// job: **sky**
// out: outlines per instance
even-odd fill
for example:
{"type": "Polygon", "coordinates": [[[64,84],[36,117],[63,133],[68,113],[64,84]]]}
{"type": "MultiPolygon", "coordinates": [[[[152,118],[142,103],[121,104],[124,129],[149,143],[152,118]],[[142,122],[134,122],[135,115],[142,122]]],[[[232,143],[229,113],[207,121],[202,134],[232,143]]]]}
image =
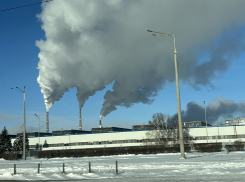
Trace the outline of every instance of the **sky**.
{"type": "MultiPolygon", "coordinates": [[[[10,134],[14,134],[23,130],[23,93],[10,89],[10,87],[18,87],[22,89],[26,86],[26,127],[28,132],[38,131],[38,119],[34,114],[38,115],[40,119],[40,131],[45,132],[46,111],[49,109],[50,131],[64,129],[79,129],[79,108],[82,108],[82,120],[83,130],[89,130],[94,127],[98,127],[100,116],[102,116],[102,126],[109,126],[130,128],[134,125],[146,123],[151,119],[153,114],[160,112],[172,115],[177,114],[177,106],[173,50],[174,52],[173,37],[154,37],[146,30],[151,30],[175,35],[179,72],[181,105],[183,121],[205,121],[204,99],[207,113],[207,123],[217,126],[224,123],[225,119],[244,118],[245,101],[243,97],[244,89],[244,69],[245,45],[244,38],[245,22],[244,1],[240,0],[232,1],[196,1],[192,0],[182,1],[142,0],[138,1],[114,0],[91,1],[79,0],[53,0],[51,2],[0,12],[1,29],[0,34],[0,81],[1,85],[0,120],[0,129],[6,126],[10,134]]],[[[0,10],[7,9],[39,2],[41,0],[9,0],[0,3],[0,10]]]]}

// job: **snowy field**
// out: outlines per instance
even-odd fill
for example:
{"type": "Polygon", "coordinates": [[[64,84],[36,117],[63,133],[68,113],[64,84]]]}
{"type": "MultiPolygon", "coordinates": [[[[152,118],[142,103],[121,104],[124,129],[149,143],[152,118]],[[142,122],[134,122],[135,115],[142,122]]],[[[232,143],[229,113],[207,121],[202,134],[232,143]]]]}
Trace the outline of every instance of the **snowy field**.
{"type": "Polygon", "coordinates": [[[224,151],[219,153],[186,153],[187,160],[180,159],[180,153],[147,155],[120,155],[116,156],[94,157],[72,158],[59,158],[45,159],[27,158],[26,162],[21,160],[17,161],[7,161],[3,159],[0,159],[0,180],[29,180],[36,181],[45,180],[49,181],[54,180],[82,181],[82,179],[89,181],[101,181],[106,182],[123,181],[138,181],[142,182],[151,181],[227,181],[245,181],[245,152],[233,152],[226,154],[228,152],[224,151]],[[115,161],[118,160],[118,174],[115,173],[115,161]],[[89,173],[88,168],[88,162],[91,162],[92,173],[89,173]],[[37,168],[39,162],[41,166],[40,174],[37,174],[37,168]],[[14,176],[14,164],[16,164],[17,170],[17,174],[14,176]],[[62,173],[63,167],[63,163],[65,163],[65,174],[62,173]]]}

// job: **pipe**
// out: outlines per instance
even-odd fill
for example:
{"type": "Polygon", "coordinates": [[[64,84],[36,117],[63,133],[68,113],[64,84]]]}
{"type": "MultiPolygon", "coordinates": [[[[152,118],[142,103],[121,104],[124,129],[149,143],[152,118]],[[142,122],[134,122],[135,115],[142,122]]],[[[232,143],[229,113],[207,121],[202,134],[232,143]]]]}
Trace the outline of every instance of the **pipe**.
{"type": "Polygon", "coordinates": [[[79,108],[79,130],[82,130],[82,126],[81,115],[81,108],[79,108]]]}
{"type": "Polygon", "coordinates": [[[49,133],[49,112],[46,112],[46,133],[49,133]]]}

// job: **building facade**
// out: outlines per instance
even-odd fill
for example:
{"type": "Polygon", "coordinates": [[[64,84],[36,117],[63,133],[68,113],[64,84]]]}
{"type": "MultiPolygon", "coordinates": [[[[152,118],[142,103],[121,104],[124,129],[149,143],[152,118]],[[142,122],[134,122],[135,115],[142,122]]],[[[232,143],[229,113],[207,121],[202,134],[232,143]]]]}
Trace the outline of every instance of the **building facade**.
{"type": "MultiPolygon", "coordinates": [[[[43,144],[46,139],[48,146],[42,150],[56,150],[73,149],[94,148],[115,147],[134,146],[138,146],[145,145],[144,140],[146,140],[146,134],[148,130],[134,130],[129,131],[123,131],[105,132],[91,133],[69,134],[53,136],[40,136],[40,144],[43,144]]],[[[245,143],[245,125],[241,125],[229,126],[223,125],[225,126],[213,127],[205,127],[193,127],[189,128],[189,133],[192,138],[191,143],[211,143],[222,142],[224,145],[233,143],[234,141],[239,140],[245,143]]],[[[29,138],[30,149],[34,149],[37,142],[39,142],[39,137],[34,136],[29,138]]],[[[12,138],[11,140],[12,144],[16,138],[12,138]]]]}
{"type": "Polygon", "coordinates": [[[225,125],[238,125],[245,124],[245,118],[239,118],[235,119],[225,120],[225,125]]]}
{"type": "MultiPolygon", "coordinates": [[[[205,123],[201,121],[192,121],[190,122],[184,122],[183,125],[185,127],[197,127],[206,126],[206,123],[205,123]]],[[[207,126],[212,126],[209,124],[207,124],[207,126]]]]}

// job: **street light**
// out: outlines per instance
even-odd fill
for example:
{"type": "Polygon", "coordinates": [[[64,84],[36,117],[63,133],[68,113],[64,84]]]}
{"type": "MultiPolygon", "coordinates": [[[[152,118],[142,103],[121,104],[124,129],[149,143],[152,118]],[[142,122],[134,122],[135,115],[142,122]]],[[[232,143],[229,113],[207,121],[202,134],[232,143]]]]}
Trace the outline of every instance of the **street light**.
{"type": "Polygon", "coordinates": [[[26,86],[24,86],[24,91],[17,87],[15,88],[17,89],[11,88],[9,88],[15,90],[19,92],[22,92],[24,95],[24,118],[23,133],[23,160],[26,160],[26,149],[25,151],[26,147],[25,143],[26,137],[25,138],[26,129],[25,125],[26,127],[25,122],[25,90],[26,86]]]}
{"type": "Polygon", "coordinates": [[[39,139],[38,148],[40,151],[40,118],[36,115],[38,114],[33,114],[39,119],[38,130],[38,135],[39,139]]]}
{"type": "Polygon", "coordinates": [[[207,124],[206,113],[206,109],[205,100],[203,100],[203,101],[205,108],[205,116],[206,128],[207,142],[208,144],[208,137],[207,124]]]}
{"type": "Polygon", "coordinates": [[[174,53],[175,69],[176,85],[177,100],[178,110],[179,129],[180,141],[180,147],[181,155],[181,159],[185,159],[184,146],[183,136],[182,121],[181,113],[180,96],[179,85],[178,72],[177,55],[175,40],[175,36],[171,34],[169,34],[148,30],[146,31],[154,33],[153,36],[172,36],[174,39],[174,53]]]}

